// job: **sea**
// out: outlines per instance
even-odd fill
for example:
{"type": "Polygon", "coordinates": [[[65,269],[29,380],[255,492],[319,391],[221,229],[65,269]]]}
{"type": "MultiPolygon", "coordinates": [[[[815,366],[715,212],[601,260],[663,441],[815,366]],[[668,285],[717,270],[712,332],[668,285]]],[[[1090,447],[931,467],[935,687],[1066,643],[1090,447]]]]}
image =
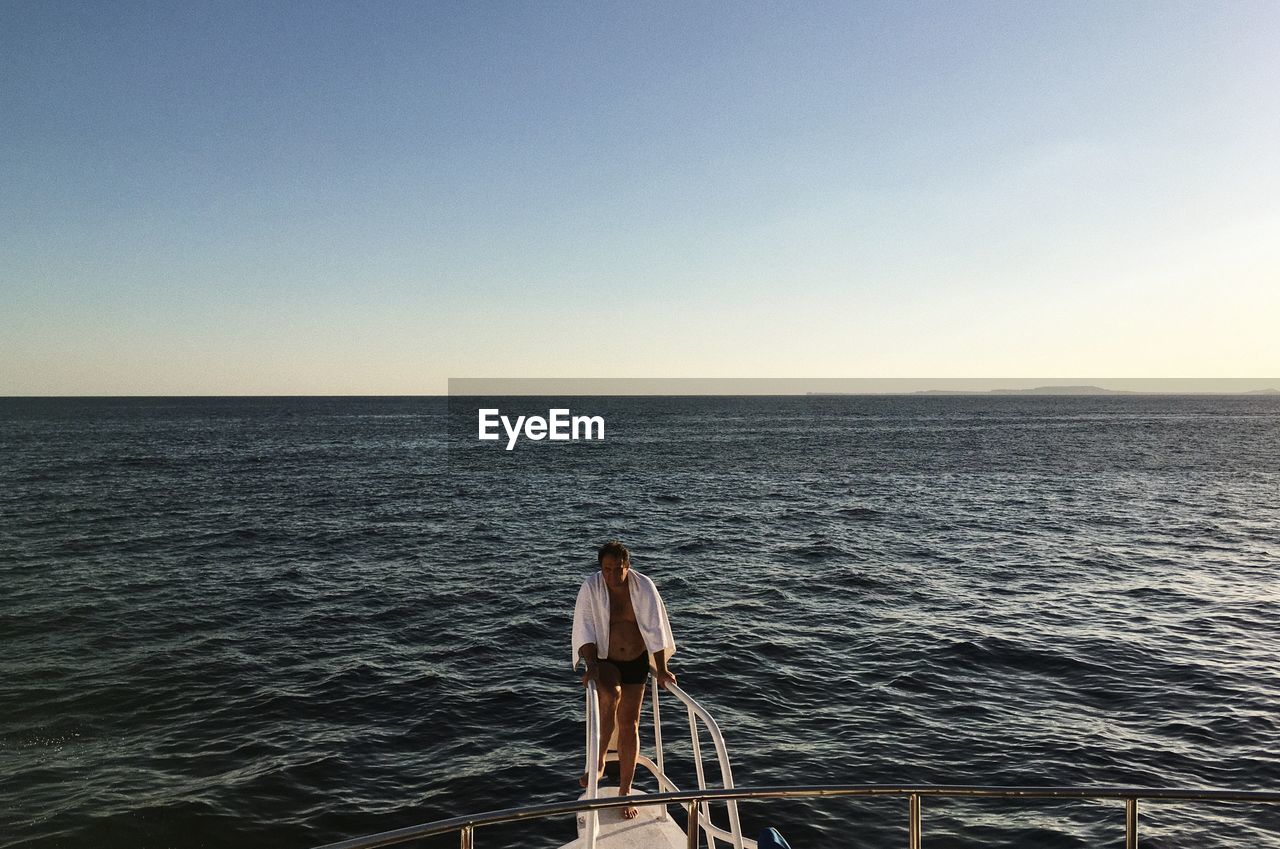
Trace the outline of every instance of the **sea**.
{"type": "MultiPolygon", "coordinates": [[[[682,687],[717,718],[738,786],[905,783],[1280,790],[1280,398],[1273,396],[806,396],[769,397],[0,398],[0,848],[309,847],[468,813],[574,799],[584,763],[584,692],[571,664],[571,606],[602,542],[620,538],[663,595],[679,648],[670,663],[682,687]],[[542,416],[557,408],[604,419],[603,440],[478,440],[477,409],[542,416]]],[[[1102,801],[928,799],[921,813],[926,847],[1064,849],[1123,845],[1124,805],[1102,801]]],[[[901,798],[743,801],[746,834],[773,825],[795,847],[905,847],[907,802],[901,798]]],[[[1280,847],[1280,805],[1149,802],[1139,808],[1143,847],[1280,847]]],[[[571,816],[477,830],[477,847],[558,847],[577,835],[571,816]]],[[[668,770],[682,788],[695,784],[686,714],[667,695],[661,712],[668,770]]],[[[652,754],[651,712],[645,708],[642,750],[652,754]]],[[[413,845],[456,847],[457,835],[413,845]]]]}

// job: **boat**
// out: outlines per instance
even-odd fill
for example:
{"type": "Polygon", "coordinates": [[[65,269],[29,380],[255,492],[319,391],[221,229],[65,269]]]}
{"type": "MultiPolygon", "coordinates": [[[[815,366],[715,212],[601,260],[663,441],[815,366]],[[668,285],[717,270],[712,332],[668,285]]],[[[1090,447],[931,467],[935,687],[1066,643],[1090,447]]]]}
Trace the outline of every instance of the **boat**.
{"type": "MultiPolygon", "coordinates": [[[[1185,788],[1087,787],[1020,787],[969,785],[873,785],[869,784],[799,785],[736,788],[724,738],[712,714],[677,685],[669,683],[665,690],[686,707],[698,788],[682,790],[667,775],[661,723],[660,689],[650,675],[653,758],[640,752],[637,758],[637,777],[642,767],[656,779],[658,792],[617,797],[617,788],[600,785],[594,765],[598,762],[600,714],[595,682],[587,683],[585,702],[585,762],[588,786],[577,800],[539,804],[466,815],[327,844],[316,849],[373,849],[457,832],[461,849],[476,849],[476,831],[482,827],[573,815],[579,835],[560,849],[718,849],[766,849],[764,835],[758,840],[743,835],[737,804],[742,799],[841,797],[902,797],[907,803],[908,849],[922,849],[924,798],[1085,799],[1123,802],[1125,810],[1125,849],[1138,849],[1139,802],[1225,802],[1280,805],[1280,791],[1249,791],[1185,788]],[[707,771],[703,762],[699,722],[713,745],[721,779],[718,787],[708,786],[707,771]],[[621,818],[621,808],[628,804],[635,804],[641,814],[630,821],[621,818]],[[673,807],[681,814],[683,825],[670,815],[673,807]]],[[[605,762],[616,762],[616,732],[605,762]]]]}

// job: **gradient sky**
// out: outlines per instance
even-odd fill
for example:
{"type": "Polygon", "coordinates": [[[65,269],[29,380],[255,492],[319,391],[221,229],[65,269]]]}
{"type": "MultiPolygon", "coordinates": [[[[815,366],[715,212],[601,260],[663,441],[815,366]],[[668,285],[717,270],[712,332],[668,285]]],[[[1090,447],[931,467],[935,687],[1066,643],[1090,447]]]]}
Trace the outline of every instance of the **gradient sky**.
{"type": "Polygon", "coordinates": [[[543,3],[39,3],[0,3],[0,394],[443,394],[448,376],[1109,376],[1260,377],[1280,372],[1280,3],[1119,3],[565,4],[543,3]]]}

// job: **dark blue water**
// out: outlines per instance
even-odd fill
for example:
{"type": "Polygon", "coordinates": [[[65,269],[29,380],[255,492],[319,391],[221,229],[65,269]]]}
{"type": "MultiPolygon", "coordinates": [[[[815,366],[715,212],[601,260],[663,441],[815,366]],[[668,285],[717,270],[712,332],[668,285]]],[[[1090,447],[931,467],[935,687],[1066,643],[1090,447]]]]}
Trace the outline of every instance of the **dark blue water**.
{"type": "MultiPolygon", "coordinates": [[[[0,847],[302,847],[467,812],[573,798],[582,761],[581,691],[569,666],[570,603],[603,538],[621,537],[665,595],[680,648],[672,664],[684,686],[715,713],[728,738],[738,783],[911,782],[1280,788],[1280,400],[1266,397],[960,398],[563,398],[554,405],[606,416],[605,442],[522,443],[513,452],[475,440],[474,404],[417,398],[0,400],[0,847]]],[[[1117,803],[964,803],[926,802],[926,842],[932,847],[1118,845],[1124,817],[1117,803]]],[[[824,800],[743,804],[746,826],[779,825],[794,845],[904,846],[905,803],[824,800]]],[[[1280,846],[1278,812],[1237,806],[1148,804],[1142,814],[1145,847],[1280,846]]],[[[575,835],[567,817],[524,832],[480,831],[479,846],[557,846],[575,835]]],[[[504,412],[547,412],[547,399],[497,399],[504,412]]],[[[689,745],[671,745],[677,780],[690,784],[689,745]]],[[[674,708],[665,713],[668,741],[683,733],[674,708]]]]}

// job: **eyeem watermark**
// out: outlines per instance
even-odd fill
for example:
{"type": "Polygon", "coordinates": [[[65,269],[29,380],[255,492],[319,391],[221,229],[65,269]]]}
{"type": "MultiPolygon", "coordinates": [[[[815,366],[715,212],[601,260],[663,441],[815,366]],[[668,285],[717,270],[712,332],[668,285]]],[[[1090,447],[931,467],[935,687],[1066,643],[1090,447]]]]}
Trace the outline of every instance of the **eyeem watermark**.
{"type": "Polygon", "coordinates": [[[570,416],[570,409],[550,409],[546,418],[539,416],[518,416],[513,422],[496,408],[480,408],[478,412],[478,438],[482,440],[495,441],[501,438],[498,432],[499,423],[506,432],[507,439],[506,450],[513,450],[520,436],[536,441],[547,439],[554,441],[605,440],[605,423],[602,416],[570,416]]]}

